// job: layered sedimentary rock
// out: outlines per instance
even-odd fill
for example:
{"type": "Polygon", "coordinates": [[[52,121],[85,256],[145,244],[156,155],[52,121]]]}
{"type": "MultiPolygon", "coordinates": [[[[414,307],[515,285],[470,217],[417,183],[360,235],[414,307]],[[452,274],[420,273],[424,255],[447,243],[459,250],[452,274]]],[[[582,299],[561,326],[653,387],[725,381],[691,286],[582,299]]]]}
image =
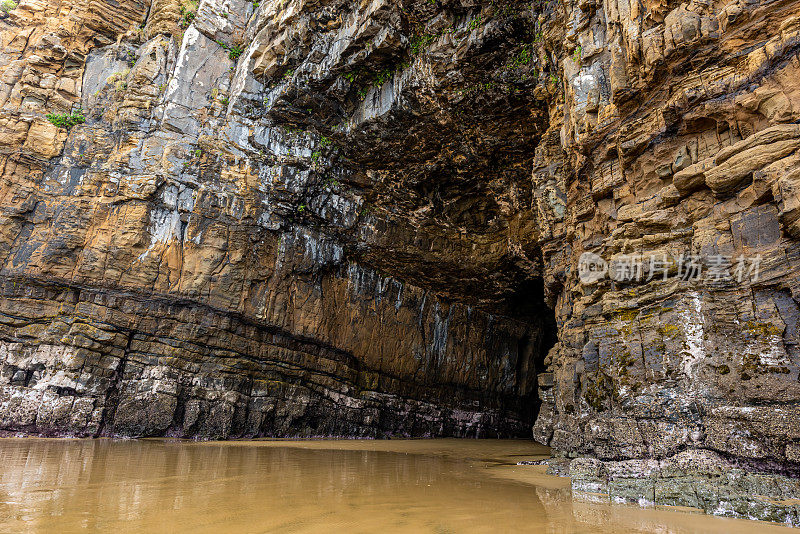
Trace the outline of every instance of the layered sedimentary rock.
{"type": "Polygon", "coordinates": [[[775,519],[797,524],[797,483],[779,477],[755,483],[731,468],[798,476],[800,428],[798,326],[796,195],[798,127],[798,4],[793,2],[577,3],[564,6],[561,36],[565,95],[563,112],[537,151],[533,183],[548,234],[543,242],[548,298],[558,317],[559,341],[547,357],[548,372],[540,377],[542,409],[534,429],[534,437],[572,455],[589,455],[609,463],[588,469],[576,463],[573,475],[579,486],[596,486],[618,498],[695,506],[720,514],[775,519]],[[579,257],[589,252],[608,260],[641,260],[646,276],[581,284],[578,275],[579,257]],[[703,273],[688,277],[680,258],[694,257],[703,273]],[[566,199],[566,216],[547,200],[550,189],[566,199]],[[672,258],[662,271],[647,273],[658,258],[672,258]],[[758,507],[744,501],[753,494],[766,496],[758,507]]]}
{"type": "Polygon", "coordinates": [[[539,202],[553,232],[544,245],[549,297],[559,315],[559,342],[547,358],[550,371],[542,381],[542,397],[547,399],[535,428],[536,437],[561,449],[591,453],[604,460],[671,455],[686,448],[708,448],[747,462],[787,465],[796,461],[798,417],[798,324],[794,179],[800,135],[797,119],[796,49],[800,41],[800,26],[792,3],[718,5],[693,4],[649,10],[627,6],[577,6],[567,12],[584,31],[566,31],[565,42],[576,46],[572,61],[564,62],[566,102],[561,139],[552,138],[552,144],[566,149],[562,171],[552,171],[554,148],[541,146],[533,181],[537,187],[554,187],[567,197],[567,217],[560,218],[539,202]],[[646,266],[653,257],[680,258],[685,252],[698,257],[705,272],[700,277],[679,277],[677,264],[652,279],[579,283],[577,269],[580,254],[590,251],[610,261],[624,255],[643,259],[646,266]],[[728,258],[725,276],[719,276],[713,258],[728,258]],[[589,34],[605,36],[601,45],[586,40],[589,34]]]}
{"type": "MultiPolygon", "coordinates": [[[[12,431],[54,434],[214,437],[253,435],[530,435],[567,455],[594,457],[574,466],[577,484],[605,484],[624,471],[674,474],[696,451],[720,473],[732,467],[778,476],[800,474],[800,369],[798,287],[800,148],[800,6],[795,2],[495,2],[472,0],[343,2],[209,0],[68,4],[24,0],[2,20],[0,72],[2,182],[0,328],[0,427],[12,431]],[[589,253],[612,266],[609,275],[581,281],[578,264],[589,253]],[[74,113],[81,108],[86,121],[65,129],[47,113],[74,113]],[[610,276],[633,261],[636,276],[610,276]],[[692,258],[696,276],[686,276],[685,259],[692,258]]],[[[774,517],[796,523],[798,512],[789,506],[774,517]]],[[[793,496],[789,483],[767,494],[772,498],[793,496]]],[[[712,510],[720,501],[709,500],[690,504],[712,510]]]]}
{"type": "Polygon", "coordinates": [[[545,110],[532,111],[530,89],[484,99],[479,92],[462,95],[468,75],[481,83],[482,63],[498,66],[507,58],[492,42],[520,34],[514,18],[487,26],[463,17],[459,24],[439,16],[436,31],[447,29],[451,57],[430,61],[410,52],[410,17],[424,21],[436,14],[431,6],[406,7],[386,2],[319,5],[305,2],[96,3],[83,6],[24,1],[3,20],[2,98],[3,104],[2,299],[0,303],[2,382],[0,424],[5,430],[50,434],[215,437],[272,435],[421,436],[528,436],[536,413],[535,362],[555,333],[542,298],[540,253],[530,202],[530,164],[545,110]],[[75,116],[77,125],[52,119],[75,116]],[[455,101],[441,101],[445,89],[455,101]]]}

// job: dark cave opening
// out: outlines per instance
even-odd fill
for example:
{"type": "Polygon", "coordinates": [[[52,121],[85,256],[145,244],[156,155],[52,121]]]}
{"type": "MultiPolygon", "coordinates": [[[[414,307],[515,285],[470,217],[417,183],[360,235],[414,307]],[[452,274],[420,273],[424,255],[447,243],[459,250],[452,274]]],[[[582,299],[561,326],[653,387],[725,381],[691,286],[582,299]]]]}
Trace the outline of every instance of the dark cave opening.
{"type": "Polygon", "coordinates": [[[510,317],[522,321],[528,325],[528,331],[517,341],[517,393],[522,403],[520,416],[525,423],[533,425],[538,415],[541,403],[538,392],[538,374],[545,370],[544,361],[549,351],[556,343],[558,338],[557,325],[554,310],[546,304],[544,290],[544,281],[541,277],[524,280],[508,300],[508,312],[510,317]]]}

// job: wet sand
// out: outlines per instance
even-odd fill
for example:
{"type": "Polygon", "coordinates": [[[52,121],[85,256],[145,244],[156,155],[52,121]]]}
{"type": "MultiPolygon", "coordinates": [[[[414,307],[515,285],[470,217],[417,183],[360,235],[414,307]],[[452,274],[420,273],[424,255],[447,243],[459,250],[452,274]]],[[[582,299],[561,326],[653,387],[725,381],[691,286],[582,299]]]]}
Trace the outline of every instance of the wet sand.
{"type": "Polygon", "coordinates": [[[429,532],[433,533],[468,532],[619,533],[626,532],[697,533],[795,532],[779,525],[714,517],[670,509],[642,509],[634,506],[592,504],[571,498],[568,479],[547,476],[542,466],[516,466],[517,461],[545,458],[549,450],[529,441],[463,440],[365,440],[297,441],[267,440],[215,442],[12,439],[0,439],[0,532],[271,532],[429,532]]]}

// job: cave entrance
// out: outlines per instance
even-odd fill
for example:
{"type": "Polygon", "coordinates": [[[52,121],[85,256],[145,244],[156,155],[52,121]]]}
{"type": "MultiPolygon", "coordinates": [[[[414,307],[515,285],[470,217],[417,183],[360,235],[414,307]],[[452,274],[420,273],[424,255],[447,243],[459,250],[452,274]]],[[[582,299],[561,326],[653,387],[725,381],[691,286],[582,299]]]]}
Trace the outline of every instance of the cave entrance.
{"type": "Polygon", "coordinates": [[[540,278],[526,280],[520,284],[508,302],[508,312],[511,317],[523,322],[528,326],[528,331],[517,341],[517,394],[521,401],[520,414],[523,423],[532,427],[538,415],[541,403],[538,393],[537,375],[545,370],[544,362],[548,353],[557,341],[557,325],[554,310],[547,305],[544,293],[544,281],[540,278]]]}

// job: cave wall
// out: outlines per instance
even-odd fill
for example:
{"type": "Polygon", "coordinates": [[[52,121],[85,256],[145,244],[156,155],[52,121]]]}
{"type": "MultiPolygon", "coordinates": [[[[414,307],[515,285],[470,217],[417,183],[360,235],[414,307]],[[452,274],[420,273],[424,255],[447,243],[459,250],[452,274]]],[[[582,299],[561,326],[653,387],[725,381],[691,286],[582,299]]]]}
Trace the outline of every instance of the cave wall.
{"type": "Polygon", "coordinates": [[[2,191],[0,206],[0,429],[48,435],[173,436],[215,438],[242,436],[528,436],[536,414],[536,367],[552,338],[552,314],[544,304],[536,223],[530,211],[530,160],[547,111],[521,89],[483,98],[484,89],[464,93],[466,75],[476,88],[486,70],[505,64],[504,50],[529,37],[516,15],[485,25],[473,8],[456,6],[434,22],[439,36],[448,35],[447,55],[437,58],[410,51],[417,27],[437,14],[431,4],[268,2],[92,2],[85,4],[24,1],[2,19],[0,74],[2,191]],[[81,111],[86,121],[66,129],[53,124],[46,115],[81,111]],[[519,291],[529,280],[538,291],[519,291]],[[455,102],[441,101],[444,88],[455,102]]]}
{"type": "Polygon", "coordinates": [[[541,377],[543,408],[533,432],[537,439],[561,450],[608,460],[667,457],[695,448],[713,452],[740,466],[797,473],[800,459],[800,353],[798,347],[797,193],[800,96],[797,80],[800,31],[797,2],[642,2],[577,3],[566,7],[557,39],[563,44],[564,104],[539,147],[533,174],[542,228],[548,229],[542,241],[548,296],[558,317],[559,341],[547,357],[548,372],[541,377]],[[593,253],[609,261],[673,259],[651,279],[580,281],[578,264],[584,253],[593,253]],[[679,257],[692,254],[703,270],[699,277],[679,271],[679,257]],[[566,213],[560,212],[550,198],[566,199],[566,213]]]}

